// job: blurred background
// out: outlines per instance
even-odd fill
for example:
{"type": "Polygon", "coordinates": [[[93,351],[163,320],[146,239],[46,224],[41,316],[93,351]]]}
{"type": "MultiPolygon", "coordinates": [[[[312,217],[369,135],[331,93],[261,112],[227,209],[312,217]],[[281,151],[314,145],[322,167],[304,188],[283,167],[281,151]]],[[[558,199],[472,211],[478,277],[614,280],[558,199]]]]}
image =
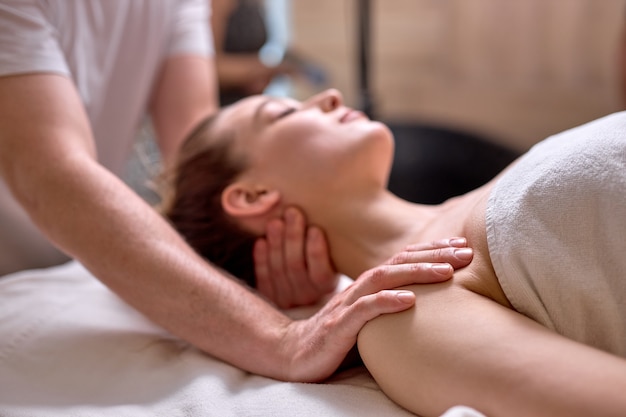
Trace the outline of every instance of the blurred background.
{"type": "Polygon", "coordinates": [[[240,96],[261,91],[303,99],[328,87],[335,87],[342,92],[349,106],[366,110],[371,117],[388,123],[396,135],[396,159],[390,181],[390,189],[407,199],[427,203],[435,203],[477,187],[491,178],[518,155],[548,136],[624,108],[624,24],[626,20],[626,0],[314,0],[213,0],[216,36],[217,62],[227,60],[227,53],[247,54],[263,62],[259,68],[278,68],[270,77],[260,69],[251,72],[268,79],[259,86],[240,92],[240,96]],[[232,41],[248,37],[248,49],[233,50],[232,41]],[[259,18],[265,25],[265,33],[259,30],[259,18]],[[231,40],[230,52],[225,50],[228,36],[231,40]]]}
{"type": "MultiPolygon", "coordinates": [[[[526,150],[533,144],[551,134],[623,108],[618,60],[626,14],[624,0],[525,0],[511,1],[489,0],[320,0],[312,1],[292,0],[291,5],[291,46],[327,68],[333,85],[343,91],[349,104],[358,105],[357,62],[358,38],[358,11],[360,7],[370,7],[370,82],[376,115],[386,120],[407,121],[431,121],[484,133],[518,150],[526,150]]],[[[306,96],[310,93],[304,88],[296,94],[306,96]]]]}
{"type": "MultiPolygon", "coordinates": [[[[624,0],[330,0],[303,1],[293,0],[290,5],[291,47],[317,62],[328,71],[331,84],[343,92],[349,105],[364,108],[371,107],[372,117],[388,122],[396,135],[396,158],[389,189],[408,199],[426,203],[436,203],[474,188],[491,178],[519,154],[550,135],[624,108],[623,32],[626,15],[624,0]],[[363,55],[367,66],[365,93],[363,86],[363,55]]],[[[300,83],[293,93],[299,98],[311,95],[310,85],[300,83]]]]}

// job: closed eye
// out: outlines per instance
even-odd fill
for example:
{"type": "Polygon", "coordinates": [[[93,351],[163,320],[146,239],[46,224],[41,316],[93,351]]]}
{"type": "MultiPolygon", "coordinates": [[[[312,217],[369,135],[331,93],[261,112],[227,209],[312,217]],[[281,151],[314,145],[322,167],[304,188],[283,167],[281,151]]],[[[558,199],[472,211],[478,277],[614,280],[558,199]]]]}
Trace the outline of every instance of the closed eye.
{"type": "Polygon", "coordinates": [[[278,120],[287,116],[295,112],[297,108],[291,107],[278,114],[275,120],[278,120]]]}

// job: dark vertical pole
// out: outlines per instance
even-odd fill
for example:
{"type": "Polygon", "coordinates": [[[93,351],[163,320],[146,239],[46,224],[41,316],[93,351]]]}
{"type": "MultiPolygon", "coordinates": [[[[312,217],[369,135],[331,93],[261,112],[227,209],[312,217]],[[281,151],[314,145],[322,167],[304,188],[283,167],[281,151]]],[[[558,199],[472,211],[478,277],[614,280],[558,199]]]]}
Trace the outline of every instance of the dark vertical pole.
{"type": "Polygon", "coordinates": [[[373,118],[373,106],[369,83],[370,71],[370,50],[371,46],[370,41],[370,27],[371,21],[370,17],[371,7],[371,0],[357,0],[358,32],[357,42],[358,54],[358,81],[360,108],[368,117],[373,118]]]}

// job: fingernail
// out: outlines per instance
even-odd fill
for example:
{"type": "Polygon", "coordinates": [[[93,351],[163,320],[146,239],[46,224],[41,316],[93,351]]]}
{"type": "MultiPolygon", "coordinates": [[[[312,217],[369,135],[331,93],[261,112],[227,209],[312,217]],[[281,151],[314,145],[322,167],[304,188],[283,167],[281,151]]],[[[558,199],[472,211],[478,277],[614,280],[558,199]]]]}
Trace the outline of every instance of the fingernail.
{"type": "Polygon", "coordinates": [[[471,259],[473,255],[473,250],[470,248],[463,248],[461,249],[456,249],[454,252],[455,257],[459,258],[458,259],[466,261],[471,259]]]}
{"type": "Polygon", "coordinates": [[[404,303],[408,304],[412,304],[415,300],[415,296],[413,292],[409,291],[397,291],[396,294],[397,298],[404,303]]]}
{"type": "Polygon", "coordinates": [[[466,238],[458,237],[460,238],[454,238],[450,239],[449,243],[451,246],[462,247],[466,246],[467,244],[467,242],[466,238]]]}
{"type": "Polygon", "coordinates": [[[448,264],[433,264],[431,267],[434,271],[442,275],[449,275],[452,271],[452,267],[448,264]]]}

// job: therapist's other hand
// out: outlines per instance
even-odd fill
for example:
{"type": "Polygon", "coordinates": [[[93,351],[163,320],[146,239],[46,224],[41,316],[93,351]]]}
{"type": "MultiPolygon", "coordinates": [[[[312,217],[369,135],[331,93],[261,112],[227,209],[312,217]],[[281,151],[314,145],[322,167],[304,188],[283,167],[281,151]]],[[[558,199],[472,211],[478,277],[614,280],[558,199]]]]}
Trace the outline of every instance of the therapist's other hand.
{"type": "Polygon", "coordinates": [[[334,269],[331,263],[327,243],[323,233],[318,227],[307,227],[305,218],[300,210],[290,206],[285,212],[284,220],[275,219],[268,224],[266,238],[257,239],[254,249],[255,268],[258,292],[282,309],[316,303],[324,296],[330,293],[336,288],[339,276],[334,269]]]}
{"type": "Polygon", "coordinates": [[[473,250],[467,246],[467,240],[463,237],[454,237],[427,243],[420,243],[407,246],[404,251],[397,253],[386,262],[386,264],[406,264],[422,262],[441,263],[438,267],[442,273],[447,269],[452,272],[446,263],[450,265],[454,270],[467,266],[473,258],[473,250]]]}
{"type": "Polygon", "coordinates": [[[291,322],[285,334],[284,353],[290,360],[284,371],[290,380],[315,382],[325,379],[334,372],[356,342],[358,333],[365,324],[379,315],[403,311],[413,306],[416,300],[413,292],[392,289],[406,285],[441,282],[451,278],[455,269],[465,266],[471,262],[473,251],[465,247],[466,241],[462,238],[453,238],[421,245],[412,245],[393,257],[386,263],[365,272],[344,291],[333,296],[321,310],[309,319],[291,322]]]}

